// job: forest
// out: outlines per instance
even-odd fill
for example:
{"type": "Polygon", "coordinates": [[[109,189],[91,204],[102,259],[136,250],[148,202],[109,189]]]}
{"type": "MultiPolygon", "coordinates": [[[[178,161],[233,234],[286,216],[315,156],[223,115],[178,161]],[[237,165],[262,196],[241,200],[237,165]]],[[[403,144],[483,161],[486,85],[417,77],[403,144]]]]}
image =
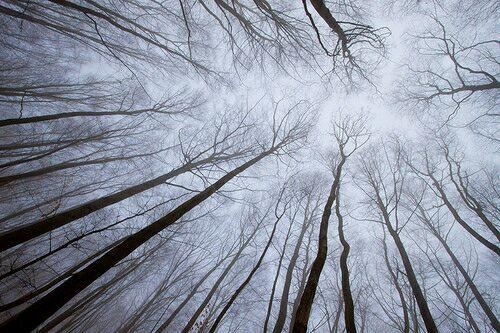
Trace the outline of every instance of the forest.
{"type": "Polygon", "coordinates": [[[500,144],[500,2],[491,0],[0,0],[0,333],[46,332],[145,333],[279,333],[283,332],[378,333],[500,333],[500,144]]]}

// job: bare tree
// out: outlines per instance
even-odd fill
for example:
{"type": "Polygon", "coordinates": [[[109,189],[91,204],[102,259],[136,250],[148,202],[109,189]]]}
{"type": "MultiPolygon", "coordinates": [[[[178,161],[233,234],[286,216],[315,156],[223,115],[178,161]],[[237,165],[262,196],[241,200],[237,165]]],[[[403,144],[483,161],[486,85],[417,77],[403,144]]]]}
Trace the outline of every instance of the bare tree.
{"type": "Polygon", "coordinates": [[[451,155],[450,148],[446,143],[443,143],[442,148],[444,152],[445,159],[448,165],[449,177],[464,204],[478,216],[484,224],[500,242],[500,233],[490,218],[485,214],[485,205],[476,198],[475,191],[472,184],[472,178],[469,172],[465,169],[462,166],[463,159],[461,160],[451,155]]]}
{"type": "Polygon", "coordinates": [[[191,141],[192,146],[184,147],[184,143],[180,143],[183,162],[181,166],[150,180],[121,190],[103,197],[95,199],[40,220],[0,234],[0,238],[3,244],[0,248],[3,251],[79,219],[99,210],[165,183],[169,180],[184,173],[210,165],[216,165],[220,162],[230,161],[236,158],[246,156],[252,149],[240,145],[244,137],[248,134],[249,126],[245,121],[246,115],[244,114],[237,120],[234,127],[226,127],[228,119],[224,120],[215,127],[214,137],[210,139],[208,147],[198,146],[196,142],[191,141]]]}
{"type": "Polygon", "coordinates": [[[383,259],[388,275],[389,283],[393,285],[397,293],[399,304],[393,301],[391,296],[383,284],[386,281],[379,282],[378,288],[373,287],[373,295],[379,305],[382,309],[384,313],[391,325],[397,327],[400,332],[406,333],[410,333],[411,328],[410,319],[410,313],[407,296],[404,289],[404,285],[401,282],[401,272],[396,258],[390,255],[386,237],[386,233],[383,229],[383,236],[381,243],[383,251],[383,259]],[[398,304],[394,307],[394,303],[398,304]]]}
{"type": "Polygon", "coordinates": [[[252,332],[258,330],[280,332],[494,332],[500,330],[497,312],[500,199],[496,164],[498,79],[498,3],[490,0],[364,1],[356,0],[161,0],[0,0],[0,319],[0,332],[143,332],[252,332]],[[333,127],[325,125],[333,104],[360,107],[360,112],[333,112],[333,127]],[[400,108],[409,109],[410,115],[398,113],[400,108]],[[388,103],[391,94],[400,104],[388,103]],[[382,139],[367,146],[369,138],[382,139]],[[337,225],[330,227],[333,212],[337,225]]]}
{"type": "MultiPolygon", "coordinates": [[[[299,258],[301,249],[306,232],[310,228],[317,213],[320,203],[318,199],[319,184],[312,181],[308,183],[307,179],[302,179],[301,182],[296,200],[296,208],[293,214],[297,214],[303,204],[303,217],[301,227],[299,231],[292,255],[289,259],[282,290],[279,309],[273,330],[273,333],[282,332],[287,318],[289,304],[289,300],[292,284],[293,274],[299,258]]],[[[304,271],[307,271],[308,267],[304,267],[304,271]]]]}
{"type": "MultiPolygon", "coordinates": [[[[289,227],[285,236],[279,257],[275,276],[273,282],[270,295],[269,297],[269,301],[265,319],[263,326],[263,332],[267,332],[268,327],[274,300],[274,296],[276,292],[277,284],[280,277],[280,272],[282,267],[288,241],[290,238],[292,227],[295,221],[296,216],[299,210],[296,210],[291,217],[289,215],[290,224],[289,222],[289,227]]],[[[285,213],[289,211],[288,209],[285,213]]]]}
{"type": "Polygon", "coordinates": [[[428,332],[439,332],[422,289],[418,281],[411,261],[405,246],[400,236],[401,231],[410,220],[414,214],[411,210],[406,220],[402,220],[401,211],[401,207],[407,178],[402,157],[401,149],[396,144],[391,153],[388,147],[382,148],[386,151],[383,158],[387,164],[383,165],[380,159],[375,156],[370,160],[365,157],[361,162],[364,179],[370,192],[366,192],[369,197],[371,202],[378,208],[384,226],[392,238],[396,246],[401,257],[408,281],[409,282],[426,328],[428,332]]]}
{"type": "Polygon", "coordinates": [[[353,80],[353,75],[357,75],[366,79],[369,75],[371,69],[368,63],[370,58],[365,51],[367,46],[372,47],[372,52],[379,56],[384,56],[385,52],[385,39],[390,33],[389,28],[374,28],[365,22],[361,22],[353,18],[363,15],[363,8],[358,4],[340,1],[334,4],[333,9],[336,13],[346,11],[350,19],[346,22],[334,17],[331,10],[326,2],[319,0],[309,0],[316,12],[328,27],[336,36],[337,40],[333,43],[333,47],[330,50],[323,42],[324,38],[316,24],[312,14],[308,11],[307,0],[302,0],[303,6],[306,13],[317,36],[318,41],[325,53],[333,59],[334,69],[338,66],[337,63],[341,64],[341,70],[344,71],[349,80],[353,80]]]}
{"type": "MultiPolygon", "coordinates": [[[[469,223],[461,216],[458,210],[451,200],[444,184],[445,176],[436,176],[439,172],[439,164],[432,161],[431,153],[425,149],[422,153],[422,167],[415,166],[416,163],[411,162],[408,158],[406,163],[411,167],[412,171],[418,175],[421,178],[428,181],[431,187],[435,189],[437,195],[447,207],[454,218],[469,234],[486,247],[498,255],[500,255],[500,248],[484,237],[469,223]]],[[[449,177],[449,165],[443,168],[449,177]]]]}
{"type": "Polygon", "coordinates": [[[231,171],[204,190],[178,206],[165,216],[139,231],[127,237],[119,244],[92,263],[77,273],[29,307],[2,324],[2,329],[10,329],[16,327],[17,330],[29,330],[37,326],[53,314],[62,306],[115,265],[157,234],[164,229],[173,224],[183,216],[208,198],[233,178],[264,158],[270,155],[283,153],[288,147],[304,139],[307,134],[308,126],[304,121],[303,116],[299,116],[296,120],[290,119],[290,111],[288,114],[280,120],[273,123],[273,134],[270,146],[258,155],[231,171]],[[24,319],[27,316],[31,318],[29,326],[24,319]]]}
{"type": "Polygon", "coordinates": [[[311,268],[308,279],[297,310],[292,329],[293,332],[306,332],[313,301],[315,296],[320,276],[326,261],[327,251],[328,223],[331,213],[331,209],[337,195],[342,173],[342,169],[347,160],[353,153],[367,142],[367,134],[363,118],[353,119],[346,117],[334,125],[334,136],[338,145],[339,153],[338,161],[335,161],[331,171],[334,173],[334,178],[322,216],[321,221],[319,235],[318,252],[311,268]]]}
{"type": "Polygon", "coordinates": [[[261,254],[244,281],[240,284],[224,307],[221,311],[212,325],[210,329],[210,333],[215,332],[219,324],[220,324],[224,317],[239,295],[245,288],[249,283],[254,275],[261,265],[264,258],[273,240],[274,235],[278,224],[286,212],[288,203],[284,203],[285,205],[282,212],[278,213],[279,206],[283,198],[284,189],[282,189],[279,195],[274,212],[275,217],[275,221],[267,242],[263,249],[261,254]]]}
{"type": "Polygon", "coordinates": [[[354,312],[354,302],[351,290],[349,275],[348,258],[350,250],[350,246],[344,234],[344,219],[340,211],[340,183],[338,184],[335,205],[335,211],[338,222],[338,229],[339,239],[342,245],[342,250],[340,258],[340,262],[343,302],[344,300],[344,314],[346,331],[349,333],[356,333],[356,328],[354,312]]]}
{"type": "Polygon", "coordinates": [[[473,132],[492,140],[496,140],[492,123],[496,123],[497,114],[495,107],[500,86],[498,79],[499,64],[495,49],[498,45],[498,39],[493,31],[484,28],[479,35],[471,30],[476,30],[473,22],[481,17],[482,26],[487,27],[489,22],[495,22],[494,12],[483,9],[490,6],[490,2],[474,3],[468,2],[462,5],[468,9],[454,6],[453,2],[437,2],[433,9],[430,5],[425,12],[426,28],[410,37],[413,47],[412,52],[423,60],[418,62],[408,61],[408,75],[401,81],[400,88],[403,93],[399,95],[404,102],[412,105],[419,112],[430,113],[433,119],[441,124],[471,128],[473,132]]]}
{"type": "MultiPolygon", "coordinates": [[[[475,298],[489,319],[493,328],[498,331],[499,327],[499,322],[493,311],[479,291],[473,279],[448,244],[446,238],[448,237],[449,231],[444,231],[445,225],[439,221],[434,222],[430,214],[436,218],[440,218],[440,214],[439,210],[435,212],[429,211],[429,209],[425,209],[419,202],[415,202],[416,206],[418,210],[416,215],[419,219],[439,242],[452,261],[454,265],[458,270],[464,279],[465,282],[472,292],[475,298]]],[[[441,269],[449,285],[450,283],[450,279],[447,275],[446,269],[441,269]]]]}

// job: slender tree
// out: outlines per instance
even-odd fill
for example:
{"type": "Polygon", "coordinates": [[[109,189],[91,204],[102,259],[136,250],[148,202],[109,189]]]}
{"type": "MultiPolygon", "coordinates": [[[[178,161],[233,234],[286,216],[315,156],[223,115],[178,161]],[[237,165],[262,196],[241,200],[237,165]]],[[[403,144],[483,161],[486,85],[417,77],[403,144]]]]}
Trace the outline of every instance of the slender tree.
{"type": "Polygon", "coordinates": [[[228,173],[204,190],[178,206],[169,213],[141,230],[129,236],[125,240],[79,272],[74,274],[68,279],[56,288],[30,306],[1,325],[0,329],[5,332],[14,330],[19,331],[28,331],[35,328],[52,315],[63,305],[70,301],[76,295],[143,244],[163,230],[177,221],[183,216],[208,198],[232,179],[267,156],[278,153],[288,145],[304,138],[307,133],[307,128],[300,117],[298,121],[294,126],[286,127],[283,121],[273,126],[273,138],[270,147],[253,158],[228,173]],[[29,323],[24,318],[30,318],[29,323]]]}
{"type": "Polygon", "coordinates": [[[286,203],[282,213],[278,214],[278,207],[283,197],[283,190],[282,190],[278,199],[275,209],[274,214],[276,219],[270,234],[267,242],[261,254],[252,269],[249,273],[246,278],[238,287],[233,293],[231,297],[219,314],[214,322],[211,327],[209,331],[211,333],[215,332],[217,328],[230,308],[233,304],[239,295],[251,281],[252,278],[260,267],[265,256],[273,240],[276,229],[278,224],[284,215],[287,208],[286,203]]]}
{"type": "MultiPolygon", "coordinates": [[[[439,242],[454,264],[464,279],[479,304],[490,321],[492,327],[497,331],[500,329],[499,322],[495,314],[482,295],[473,279],[452,250],[448,244],[445,237],[440,229],[442,229],[440,225],[433,222],[428,212],[421,204],[417,202],[418,211],[417,215],[419,219],[439,242]]],[[[442,273],[446,274],[446,268],[442,273]]]]}
{"type": "Polygon", "coordinates": [[[339,239],[342,245],[342,250],[340,258],[340,263],[342,292],[344,304],[344,314],[346,331],[349,333],[357,333],[355,321],[354,302],[352,295],[349,276],[348,259],[350,249],[350,245],[345,238],[344,229],[344,220],[340,210],[340,201],[339,197],[340,193],[340,183],[338,184],[335,205],[335,211],[338,222],[338,229],[339,239]]]}
{"type": "Polygon", "coordinates": [[[328,223],[331,213],[332,207],[337,195],[343,168],[347,160],[353,153],[367,142],[367,134],[363,118],[351,119],[347,117],[335,124],[335,138],[337,142],[339,151],[339,158],[337,163],[332,169],[334,175],[334,179],[322,215],[319,234],[318,252],[311,268],[308,279],[297,310],[292,329],[293,332],[306,332],[312,306],[321,273],[325,264],[327,255],[328,229],[328,223]]]}
{"type": "Polygon", "coordinates": [[[389,148],[385,147],[385,158],[387,163],[387,167],[382,166],[380,161],[375,156],[372,160],[364,159],[362,162],[362,171],[365,177],[371,192],[370,197],[372,202],[378,209],[384,225],[394,242],[402,260],[408,281],[410,285],[426,328],[428,332],[438,332],[437,326],[431,312],[423,291],[417,279],[416,274],[405,246],[400,236],[401,230],[408,222],[412,217],[413,213],[410,213],[406,221],[401,221],[398,213],[404,193],[404,187],[406,184],[406,178],[405,171],[401,169],[403,163],[401,150],[397,143],[393,149],[393,155],[390,155],[389,148]]]}

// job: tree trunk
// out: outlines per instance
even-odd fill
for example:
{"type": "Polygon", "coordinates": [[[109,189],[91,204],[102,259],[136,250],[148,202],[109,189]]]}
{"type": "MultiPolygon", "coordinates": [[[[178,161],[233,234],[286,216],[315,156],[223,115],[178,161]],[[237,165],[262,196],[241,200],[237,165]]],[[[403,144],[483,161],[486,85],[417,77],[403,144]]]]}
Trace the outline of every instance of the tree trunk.
{"type": "Polygon", "coordinates": [[[156,178],[109,195],[85,203],[49,217],[30,224],[22,225],[6,232],[0,234],[0,252],[18,245],[77,220],[99,210],[114,204],[157,186],[163,184],[165,181],[202,165],[216,160],[212,157],[207,158],[193,163],[188,163],[156,178]]]}
{"type": "Polygon", "coordinates": [[[435,177],[431,173],[430,177],[432,181],[434,186],[438,191],[442,200],[453,216],[456,221],[471,235],[489,249],[495,253],[500,256],[500,248],[489,241],[482,236],[477,232],[468,224],[462,219],[458,212],[453,206],[449,200],[444,190],[435,177]]]}
{"type": "Polygon", "coordinates": [[[115,246],[123,240],[118,240],[107,246],[81,262],[71,268],[65,272],[59,275],[54,279],[43,286],[17,299],[6,304],[0,305],[0,313],[16,307],[20,305],[24,304],[55,286],[57,284],[70,276],[79,269],[115,246]]]}
{"type": "Polygon", "coordinates": [[[284,257],[286,250],[286,246],[288,242],[291,230],[295,216],[294,216],[291,221],[285,238],[281,253],[279,258],[278,265],[274,279],[269,299],[267,311],[266,316],[263,327],[263,333],[267,333],[267,328],[268,326],[275,294],[276,290],[276,286],[279,278],[282,265],[284,257]]]}
{"type": "MultiPolygon", "coordinates": [[[[91,235],[106,231],[113,227],[133,218],[143,215],[151,211],[164,203],[161,203],[141,212],[125,218],[115,222],[102,228],[96,229],[78,236],[77,236],[53,249],[50,250],[44,254],[9,271],[1,275],[0,276],[0,281],[20,271],[25,269],[30,266],[37,263],[50,256],[53,255],[75,243],[91,235]]],[[[116,244],[120,241],[117,241],[116,244]]]]}
{"type": "MultiPolygon", "coordinates": [[[[453,293],[455,295],[461,306],[465,315],[465,320],[472,328],[475,333],[479,333],[481,332],[478,325],[470,311],[468,303],[464,298],[460,291],[459,287],[454,285],[452,279],[448,273],[447,268],[443,266],[443,265],[439,259],[439,257],[435,252],[434,254],[436,261],[439,266],[439,268],[435,266],[433,262],[431,257],[426,253],[426,255],[434,269],[438,273],[445,284],[453,293]],[[441,270],[442,274],[438,272],[441,270]]],[[[465,289],[464,296],[466,293],[467,287],[465,289]]]]}
{"type": "Polygon", "coordinates": [[[458,183],[454,176],[453,168],[452,164],[453,160],[449,157],[449,149],[445,146],[445,156],[446,160],[447,160],[450,178],[465,205],[477,214],[477,215],[498,240],[496,241],[500,241],[500,234],[498,230],[495,226],[493,222],[484,214],[482,206],[474,196],[468,191],[467,186],[464,182],[464,179],[461,173],[461,166],[459,162],[455,162],[457,169],[456,174],[458,178],[458,183]]]}
{"type": "Polygon", "coordinates": [[[460,272],[478,302],[486,315],[490,321],[493,328],[498,332],[500,332],[500,324],[497,318],[488,304],[485,300],[480,292],[477,287],[472,278],[467,271],[462,265],[459,260],[454,253],[443,237],[430,221],[422,207],[419,207],[421,220],[424,222],[433,234],[438,240],[441,244],[451,259],[454,264],[460,272]]]}
{"type": "Polygon", "coordinates": [[[39,177],[48,174],[63,170],[68,169],[85,166],[105,164],[118,161],[129,160],[135,158],[150,156],[153,153],[148,153],[146,154],[139,154],[130,156],[116,157],[110,157],[92,160],[81,161],[75,162],[69,161],[60,163],[39,169],[25,172],[18,174],[4,176],[0,178],[0,186],[3,186],[14,181],[22,180],[26,179],[39,177]]]}
{"type": "Polygon", "coordinates": [[[344,310],[345,323],[346,333],[356,333],[355,317],[354,312],[354,305],[350,285],[348,263],[348,257],[350,250],[350,246],[345,237],[343,229],[344,228],[343,221],[343,217],[340,212],[339,193],[340,195],[340,184],[338,185],[335,209],[338,222],[338,230],[339,238],[343,248],[341,253],[340,260],[341,279],[342,291],[345,309],[344,310]]]}
{"type": "Polygon", "coordinates": [[[500,324],[497,318],[485,300],[482,296],[473,280],[462,265],[441,236],[437,237],[452,260],[455,265],[461,273],[472,292],[474,296],[489,319],[492,326],[497,332],[500,332],[500,324]]]}
{"type": "Polygon", "coordinates": [[[168,112],[163,112],[156,110],[153,107],[148,109],[144,109],[128,111],[87,111],[67,112],[63,112],[55,114],[44,115],[28,117],[20,118],[14,118],[4,119],[0,120],[0,127],[15,125],[28,124],[49,121],[64,119],[78,117],[90,117],[113,116],[133,116],[138,115],[144,113],[161,113],[168,114],[168,112]]]}
{"type": "Polygon", "coordinates": [[[410,325],[408,307],[402,287],[399,283],[398,279],[391,266],[389,259],[387,246],[386,241],[386,234],[384,229],[384,237],[382,242],[384,254],[384,260],[394,286],[399,296],[403,312],[403,333],[410,333],[410,325]]]}
{"type": "Polygon", "coordinates": [[[306,209],[304,214],[304,218],[301,230],[294,249],[292,256],[289,261],[281,297],[279,310],[276,322],[272,333],[281,333],[283,329],[286,319],[287,315],[289,295],[290,291],[293,274],[297,261],[299,257],[300,250],[304,236],[311,222],[314,211],[314,209],[308,217],[308,211],[310,204],[309,200],[306,205],[306,209]]]}
{"type": "MultiPolygon", "coordinates": [[[[96,288],[72,305],[66,310],[51,320],[40,329],[39,328],[39,333],[52,332],[55,327],[69,318],[76,313],[87,313],[82,308],[91,306],[93,301],[101,297],[112,287],[136,270],[145,262],[165,243],[161,242],[153,247],[150,251],[149,249],[146,254],[136,258],[133,258],[131,262],[129,262],[115,274],[113,278],[102,285],[96,288]]],[[[128,282],[118,289],[126,289],[135,283],[133,278],[128,282]]],[[[63,326],[70,325],[68,323],[63,326]]]]}
{"type": "Polygon", "coordinates": [[[437,327],[431,313],[415,274],[410,260],[403,243],[402,242],[397,231],[393,229],[388,213],[379,196],[378,198],[378,205],[384,218],[385,224],[389,232],[395,243],[403,263],[408,281],[410,285],[415,298],[428,333],[438,333],[437,327]]]}
{"type": "Polygon", "coordinates": [[[292,330],[293,333],[306,333],[311,310],[320,276],[326,260],[328,248],[327,247],[328,223],[331,213],[333,203],[336,197],[336,193],[340,180],[342,167],[344,164],[346,159],[343,157],[336,170],[335,178],[331,188],[329,196],[325,205],[321,221],[319,235],[318,252],[316,258],[313,263],[311,269],[307,282],[298,307],[292,330]]]}
{"type": "Polygon", "coordinates": [[[123,259],[129,255],[136,249],[163,230],[177,221],[183,216],[208,198],[229,181],[242,172],[262,159],[275,151],[277,147],[273,147],[234,169],[207,188],[180,205],[168,214],[146,227],[132,235],[127,237],[124,241],[82,270],[72,276],[59,286],[36,302],[31,305],[21,312],[0,325],[0,332],[28,332],[34,329],[46,320],[65,304],[123,259]]]}
{"type": "Polygon", "coordinates": [[[245,280],[241,284],[236,290],[233,294],[230,299],[226,304],[212,325],[209,332],[214,333],[220,323],[227,312],[239,295],[250,282],[253,276],[257,271],[260,267],[265,256],[272,242],[278,224],[285,212],[278,217],[277,218],[265,247],[264,248],[257,262],[252,269],[245,280]]]}
{"type": "Polygon", "coordinates": [[[296,315],[302,294],[303,294],[309,273],[311,268],[309,264],[310,260],[310,251],[313,233],[313,227],[309,232],[308,242],[306,248],[304,264],[301,272],[301,276],[299,278],[297,292],[292,305],[291,319],[289,325],[289,331],[291,331],[296,315]]]}

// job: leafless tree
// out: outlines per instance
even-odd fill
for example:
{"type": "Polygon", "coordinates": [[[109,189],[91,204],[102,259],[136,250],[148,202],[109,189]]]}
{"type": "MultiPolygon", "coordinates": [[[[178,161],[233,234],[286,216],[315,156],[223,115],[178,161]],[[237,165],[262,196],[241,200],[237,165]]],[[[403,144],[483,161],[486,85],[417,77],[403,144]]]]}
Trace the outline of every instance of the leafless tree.
{"type": "MultiPolygon", "coordinates": [[[[465,283],[471,291],[477,301],[489,319],[493,328],[498,331],[499,327],[499,323],[494,313],[478,289],[471,275],[460,261],[460,260],[451,248],[447,241],[450,232],[445,229],[447,225],[441,222],[442,214],[439,209],[432,211],[434,210],[424,208],[420,202],[419,203],[415,197],[415,204],[418,209],[416,215],[419,219],[439,242],[442,247],[448,255],[456,268],[459,271],[463,278],[465,283]]],[[[436,268],[436,272],[440,272],[450,288],[453,288],[454,282],[453,284],[450,277],[447,273],[447,268],[443,267],[436,255],[438,249],[429,249],[439,262],[436,263],[440,266],[440,270],[436,268]]],[[[455,293],[461,302],[464,303],[461,288],[457,289],[453,289],[455,293]]],[[[471,314],[467,314],[471,323],[471,325],[477,328],[477,324],[474,323],[474,319],[471,314]]],[[[464,311],[468,311],[468,307],[464,307],[464,311]]]]}
{"type": "Polygon", "coordinates": [[[0,295],[0,332],[254,332],[367,332],[499,332],[498,309],[499,200],[497,163],[498,23],[499,4],[490,0],[364,1],[356,0],[196,0],[0,0],[0,295]],[[336,111],[344,105],[361,111],[336,111]],[[324,120],[335,119],[331,128],[324,120]]]}
{"type": "Polygon", "coordinates": [[[499,41],[492,30],[483,29],[480,35],[476,32],[468,33],[475,28],[474,21],[479,19],[485,27],[496,19],[494,14],[484,9],[491,5],[488,1],[475,3],[467,1],[462,6],[469,6],[466,11],[458,6],[448,5],[454,2],[444,2],[432,9],[426,10],[427,21],[426,28],[410,37],[413,45],[412,53],[423,60],[408,62],[408,74],[400,83],[400,98],[417,112],[431,114],[432,119],[439,122],[436,127],[446,125],[470,128],[473,132],[492,140],[497,140],[493,124],[497,123],[497,113],[495,109],[498,99],[498,90],[500,86],[498,79],[499,62],[496,53],[499,41]],[[451,11],[455,16],[448,16],[451,11]]]}
{"type": "MultiPolygon", "coordinates": [[[[331,213],[332,206],[337,197],[338,190],[342,174],[342,170],[347,160],[353,153],[367,142],[367,134],[363,118],[353,119],[346,117],[334,125],[334,136],[339,149],[338,158],[332,159],[333,164],[331,168],[334,175],[334,179],[324,209],[321,220],[319,235],[318,252],[311,268],[308,279],[297,310],[292,329],[293,332],[306,332],[313,301],[315,296],[320,276],[326,261],[328,245],[328,223],[331,213]]],[[[349,316],[353,316],[352,308],[347,311],[349,316]]],[[[351,303],[346,306],[351,306],[351,303]]],[[[349,319],[352,324],[351,318],[349,319]]]]}
{"type": "Polygon", "coordinates": [[[309,127],[304,115],[295,116],[288,111],[281,119],[274,118],[271,140],[265,148],[259,154],[226,174],[210,186],[178,206],[166,215],[146,227],[131,235],[124,238],[122,242],[113,248],[89,265],[72,276],[63,283],[33,304],[4,323],[2,329],[8,329],[16,327],[20,330],[25,330],[35,328],[53,314],[62,306],[115,265],[160,232],[177,221],[183,216],[208,198],[228,182],[239,174],[269,155],[282,154],[306,137],[309,127]],[[24,319],[25,315],[31,318],[29,327],[24,319]]]}
{"type": "MultiPolygon", "coordinates": [[[[500,254],[500,248],[479,233],[474,226],[467,222],[461,215],[455,204],[453,203],[445,184],[446,179],[449,177],[452,183],[456,183],[456,176],[454,173],[449,154],[444,151],[446,166],[441,166],[438,159],[436,160],[428,149],[424,149],[421,153],[421,166],[417,166],[416,162],[412,162],[408,158],[406,163],[410,166],[412,171],[417,174],[420,178],[425,180],[435,191],[437,196],[441,198],[441,199],[455,219],[469,234],[486,247],[498,255],[500,254]]],[[[496,228],[490,223],[489,225],[491,229],[495,233],[496,228]]],[[[463,190],[459,186],[458,190],[464,195],[463,190]]]]}
{"type": "Polygon", "coordinates": [[[406,171],[402,168],[404,165],[401,150],[396,142],[393,148],[387,147],[382,148],[386,156],[378,157],[376,155],[369,159],[365,156],[361,163],[361,170],[364,176],[363,181],[367,187],[365,191],[370,201],[379,211],[379,217],[381,217],[383,225],[387,230],[394,242],[401,257],[408,281],[410,285],[426,328],[428,332],[438,332],[438,330],[422,288],[417,279],[415,271],[405,246],[400,236],[401,231],[411,219],[413,215],[412,210],[406,217],[402,214],[401,207],[407,180],[406,171]]]}
{"type": "MultiPolygon", "coordinates": [[[[293,251],[288,263],[279,304],[279,311],[274,325],[273,332],[282,332],[286,321],[289,307],[289,300],[291,291],[293,275],[298,261],[306,233],[315,219],[320,204],[319,195],[321,189],[320,184],[314,181],[310,181],[305,177],[298,179],[298,189],[294,206],[296,207],[293,212],[294,218],[299,211],[303,214],[301,226],[298,232],[297,237],[293,251]]],[[[303,269],[306,273],[309,266],[305,264],[303,269]]]]}

